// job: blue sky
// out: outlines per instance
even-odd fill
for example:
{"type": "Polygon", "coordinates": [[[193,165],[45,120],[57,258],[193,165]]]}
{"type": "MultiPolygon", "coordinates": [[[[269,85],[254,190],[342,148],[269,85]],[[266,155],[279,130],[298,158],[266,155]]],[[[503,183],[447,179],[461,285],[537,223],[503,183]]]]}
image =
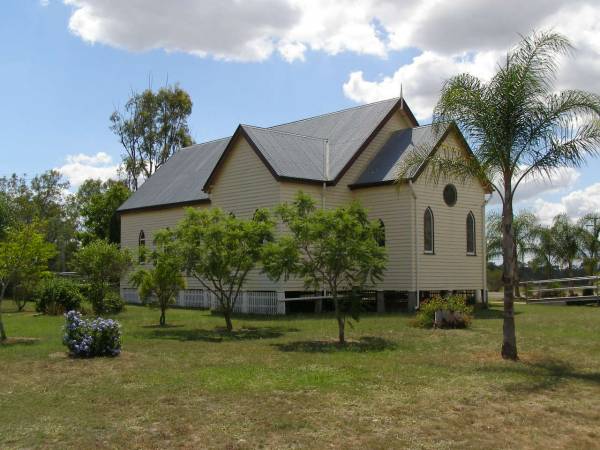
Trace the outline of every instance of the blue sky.
{"type": "MultiPolygon", "coordinates": [[[[597,22],[588,18],[600,18],[599,8],[582,1],[579,15],[565,21],[559,5],[547,1],[544,15],[532,10],[529,18],[505,19],[489,10],[490,28],[480,40],[476,30],[463,36],[451,35],[436,23],[400,23],[404,5],[377,12],[375,6],[361,10],[336,10],[337,1],[319,10],[318,3],[280,0],[251,0],[243,10],[226,11],[229,18],[223,19],[219,8],[230,0],[203,4],[192,0],[173,0],[168,13],[185,30],[190,15],[191,32],[165,31],[158,0],[74,0],[41,2],[37,0],[3,0],[0,18],[0,93],[1,153],[0,176],[16,172],[30,175],[78,161],[79,165],[64,168],[74,183],[78,182],[73,167],[82,174],[88,165],[105,167],[118,164],[121,149],[109,126],[109,115],[126,101],[131,91],[164,84],[177,82],[190,93],[194,104],[190,125],[194,139],[199,142],[232,134],[237,124],[271,125],[397,95],[402,82],[406,98],[422,121],[426,122],[442,79],[453,74],[452,70],[467,70],[485,77],[495,58],[516,41],[516,33],[552,22],[554,16],[560,15],[569,28],[562,30],[584,49],[576,61],[585,71],[575,66],[559,78],[561,86],[599,90],[600,66],[587,63],[599,58],[600,48],[580,29],[587,26],[595,37],[597,22]],[[273,23],[257,24],[255,11],[273,10],[273,23]],[[439,33],[420,40],[419,27],[430,27],[439,33]],[[248,26],[246,34],[231,37],[231,31],[241,23],[248,26]],[[314,26],[315,10],[324,26],[314,26]],[[93,157],[100,152],[107,154],[98,161],[93,157]],[[132,10],[140,20],[131,22],[132,10]]],[[[541,215],[550,211],[576,211],[581,201],[599,193],[600,161],[594,160],[585,168],[557,176],[554,185],[533,186],[522,205],[538,210],[541,215]],[[572,191],[579,194],[564,202],[572,191]]],[[[473,2],[460,0],[455,6],[469,12],[473,2]]],[[[438,20],[451,26],[455,14],[442,15],[438,20]]],[[[600,201],[584,206],[589,209],[600,205],[600,201]]]]}

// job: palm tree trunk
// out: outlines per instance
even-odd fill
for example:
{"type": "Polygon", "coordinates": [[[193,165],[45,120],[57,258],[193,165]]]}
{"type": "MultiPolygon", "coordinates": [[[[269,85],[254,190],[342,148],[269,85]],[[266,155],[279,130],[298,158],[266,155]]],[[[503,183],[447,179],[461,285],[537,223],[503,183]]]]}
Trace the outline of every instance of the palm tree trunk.
{"type": "Polygon", "coordinates": [[[159,324],[160,322],[160,326],[165,326],[166,322],[165,308],[161,308],[161,314],[159,324]]]}
{"type": "Polygon", "coordinates": [[[502,229],[503,273],[504,297],[503,342],[501,352],[502,358],[513,360],[518,360],[516,339],[516,335],[514,315],[514,281],[513,283],[515,259],[514,255],[513,216],[510,177],[505,190],[505,199],[503,207],[502,220],[502,229]]]}
{"type": "Polygon", "coordinates": [[[513,239],[513,275],[514,293],[514,297],[521,298],[520,292],[519,281],[520,281],[519,272],[518,256],[517,249],[516,240],[513,239]]]}

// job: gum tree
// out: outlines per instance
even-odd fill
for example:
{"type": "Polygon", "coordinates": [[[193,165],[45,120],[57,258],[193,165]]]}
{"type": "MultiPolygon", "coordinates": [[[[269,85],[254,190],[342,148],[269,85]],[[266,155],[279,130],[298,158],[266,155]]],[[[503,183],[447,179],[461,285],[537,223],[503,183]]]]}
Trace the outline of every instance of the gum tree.
{"type": "Polygon", "coordinates": [[[504,359],[518,360],[514,312],[514,268],[517,263],[514,240],[513,205],[515,194],[524,180],[537,176],[551,176],[553,170],[563,167],[577,167],[584,163],[586,156],[597,155],[600,144],[600,99],[599,95],[579,90],[556,91],[554,81],[560,57],[571,52],[572,46],[565,36],[553,32],[540,32],[524,38],[506,56],[491,79],[485,82],[469,74],[459,74],[445,82],[432,118],[436,124],[453,121],[458,125],[473,148],[473,158],[454,158],[444,152],[436,152],[432,156],[418,151],[408,160],[399,175],[401,180],[422,164],[427,164],[430,176],[435,180],[441,176],[476,177],[489,184],[500,200],[502,207],[502,244],[504,300],[503,340],[501,354],[504,359]]]}
{"type": "Polygon", "coordinates": [[[360,311],[359,294],[367,284],[373,284],[382,278],[386,262],[385,248],[379,245],[381,229],[379,222],[369,222],[365,209],[355,202],[347,206],[329,210],[317,209],[314,200],[300,191],[292,204],[284,204],[278,207],[277,214],[289,231],[285,233],[276,241],[266,246],[264,261],[264,271],[275,280],[297,276],[303,279],[307,289],[318,291],[322,289],[329,291],[334,304],[336,319],[338,326],[338,339],[340,344],[345,344],[345,326],[348,316],[356,320],[360,311]]]}
{"type": "Polygon", "coordinates": [[[185,218],[179,223],[175,231],[178,249],[183,259],[183,266],[189,275],[194,277],[206,290],[215,296],[225,317],[226,327],[229,332],[233,331],[232,316],[236,302],[249,274],[262,260],[264,243],[272,239],[274,224],[266,210],[257,209],[252,220],[240,219],[217,208],[202,210],[188,208],[185,218]]]}

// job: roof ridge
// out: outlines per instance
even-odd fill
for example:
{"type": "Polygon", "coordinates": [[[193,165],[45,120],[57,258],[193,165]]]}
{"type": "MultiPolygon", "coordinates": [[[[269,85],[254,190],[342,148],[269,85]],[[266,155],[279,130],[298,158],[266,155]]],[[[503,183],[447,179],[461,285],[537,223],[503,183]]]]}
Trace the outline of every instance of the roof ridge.
{"type": "Polygon", "coordinates": [[[269,128],[254,126],[255,125],[239,124],[243,127],[246,127],[253,128],[261,130],[272,133],[276,133],[296,136],[310,139],[319,140],[325,141],[328,138],[324,138],[296,133],[277,130],[275,130],[270,127],[269,128]]]}
{"type": "Polygon", "coordinates": [[[371,106],[382,103],[400,99],[400,97],[393,97],[391,98],[382,100],[375,102],[365,104],[330,112],[292,121],[274,125],[267,128],[273,128],[277,127],[282,126],[314,119],[324,117],[349,111],[366,107],[371,106]]]}
{"type": "Polygon", "coordinates": [[[208,141],[197,143],[184,147],[183,147],[179,150],[190,150],[194,148],[194,147],[201,146],[207,144],[214,143],[220,141],[227,140],[231,139],[232,136],[227,136],[229,137],[224,137],[210,140],[208,141]]]}

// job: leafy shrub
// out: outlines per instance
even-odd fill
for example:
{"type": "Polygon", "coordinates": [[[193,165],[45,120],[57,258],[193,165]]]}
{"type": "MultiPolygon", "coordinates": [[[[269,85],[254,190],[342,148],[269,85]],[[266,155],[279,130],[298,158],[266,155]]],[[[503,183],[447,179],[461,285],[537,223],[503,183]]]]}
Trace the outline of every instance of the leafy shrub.
{"type": "Polygon", "coordinates": [[[119,323],[111,319],[106,319],[98,318],[90,320],[82,319],[81,314],[75,311],[70,311],[65,315],[66,323],[64,329],[63,344],[68,347],[71,355],[79,357],[112,356],[118,356],[121,351],[121,332],[119,323]]]}
{"type": "Polygon", "coordinates": [[[103,300],[101,309],[104,314],[117,314],[121,312],[125,309],[125,303],[124,301],[117,292],[113,292],[111,291],[106,294],[103,300]]]}
{"type": "Polygon", "coordinates": [[[457,328],[469,327],[472,319],[473,308],[466,303],[466,299],[460,296],[450,296],[445,298],[439,297],[435,297],[421,303],[419,311],[414,320],[414,325],[421,328],[430,328],[434,326],[435,320],[435,311],[448,311],[452,313],[458,313],[454,318],[453,324],[447,324],[457,328]]]}
{"type": "Polygon", "coordinates": [[[79,285],[75,282],[68,279],[52,277],[44,281],[39,285],[34,294],[34,298],[36,303],[36,311],[46,314],[53,315],[57,315],[62,314],[66,311],[79,310],[84,299],[80,291],[79,285]]]}

